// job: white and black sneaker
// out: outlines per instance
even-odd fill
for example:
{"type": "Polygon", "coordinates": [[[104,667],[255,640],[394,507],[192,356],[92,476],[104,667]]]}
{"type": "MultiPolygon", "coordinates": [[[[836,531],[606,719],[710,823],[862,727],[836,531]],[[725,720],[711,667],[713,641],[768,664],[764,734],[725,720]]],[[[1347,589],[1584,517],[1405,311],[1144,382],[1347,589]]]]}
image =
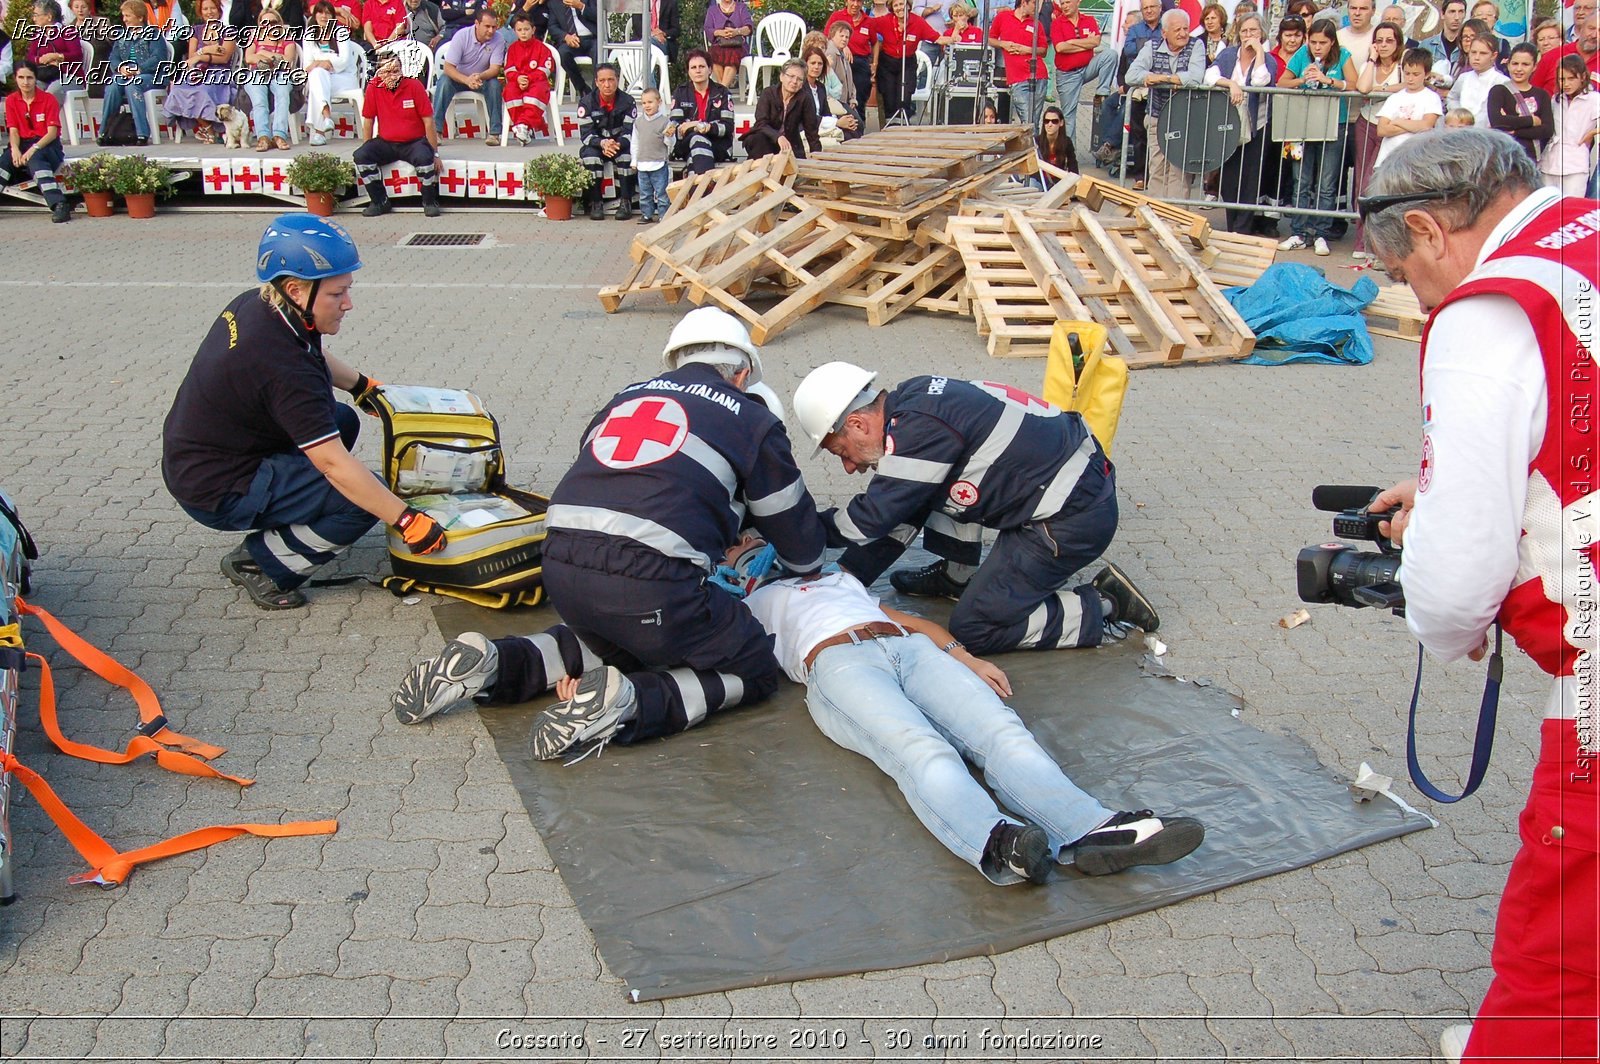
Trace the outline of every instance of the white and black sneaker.
{"type": "Polygon", "coordinates": [[[447,643],[439,654],[414,667],[401,682],[392,699],[394,714],[401,723],[411,725],[466,704],[492,684],[498,675],[498,651],[486,635],[475,632],[467,632],[447,643]]]}
{"type": "Polygon", "coordinates": [[[615,667],[604,666],[585,672],[572,699],[557,704],[541,712],[535,720],[530,736],[534,759],[553,760],[581,745],[591,746],[585,756],[612,739],[625,721],[632,718],[635,705],[635,690],[632,683],[615,667]]]}
{"type": "Polygon", "coordinates": [[[1046,882],[1053,862],[1048,836],[1044,830],[1036,826],[999,821],[993,828],[985,846],[983,855],[984,863],[994,869],[1007,869],[1031,883],[1038,885],[1046,882]]]}
{"type": "Polygon", "coordinates": [[[1158,817],[1149,809],[1130,812],[1119,812],[1104,824],[1084,836],[1073,845],[1075,867],[1084,874],[1094,876],[1113,874],[1137,865],[1156,865],[1174,862],[1193,852],[1203,841],[1204,829],[1200,821],[1186,817],[1158,817]]]}

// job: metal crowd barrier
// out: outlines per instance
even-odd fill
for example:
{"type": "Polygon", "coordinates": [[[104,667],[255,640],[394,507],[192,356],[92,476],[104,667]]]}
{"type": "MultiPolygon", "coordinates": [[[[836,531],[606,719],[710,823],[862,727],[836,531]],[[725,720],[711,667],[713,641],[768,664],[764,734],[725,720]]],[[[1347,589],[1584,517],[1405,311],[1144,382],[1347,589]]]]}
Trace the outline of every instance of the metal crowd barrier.
{"type": "Polygon", "coordinates": [[[1384,98],[1360,93],[1266,87],[1245,87],[1245,100],[1235,105],[1226,86],[1175,89],[1162,106],[1151,145],[1144,126],[1150,100],[1125,100],[1120,162],[1113,164],[1113,178],[1126,187],[1145,180],[1147,193],[1181,206],[1221,207],[1232,213],[1276,212],[1284,216],[1311,215],[1355,221],[1355,201],[1371,175],[1379,144],[1375,123],[1360,117],[1362,106],[1371,103],[1374,111],[1384,98]],[[1157,150],[1181,175],[1181,182],[1167,182],[1168,188],[1156,188],[1150,177],[1163,171],[1157,150]],[[1253,120],[1264,108],[1266,116],[1259,129],[1253,120]]]}

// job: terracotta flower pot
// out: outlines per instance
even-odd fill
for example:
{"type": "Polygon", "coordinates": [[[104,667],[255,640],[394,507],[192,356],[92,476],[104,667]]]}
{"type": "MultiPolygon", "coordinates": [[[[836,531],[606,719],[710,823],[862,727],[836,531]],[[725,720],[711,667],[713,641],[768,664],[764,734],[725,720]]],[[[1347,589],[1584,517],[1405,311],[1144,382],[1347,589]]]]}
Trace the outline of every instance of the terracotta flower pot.
{"type": "Polygon", "coordinates": [[[543,197],[544,209],[545,216],[551,220],[570,220],[572,216],[573,198],[548,195],[543,197]]]}
{"type": "Polygon", "coordinates": [[[87,212],[90,217],[111,217],[114,213],[112,194],[108,192],[86,192],[82,194],[87,212]]]}
{"type": "Polygon", "coordinates": [[[323,217],[330,217],[335,211],[335,198],[332,193],[308,191],[304,193],[308,211],[312,214],[323,217]]]}
{"type": "Polygon", "coordinates": [[[146,219],[155,217],[155,203],[156,197],[154,193],[134,193],[124,195],[129,217],[137,219],[146,219]]]}

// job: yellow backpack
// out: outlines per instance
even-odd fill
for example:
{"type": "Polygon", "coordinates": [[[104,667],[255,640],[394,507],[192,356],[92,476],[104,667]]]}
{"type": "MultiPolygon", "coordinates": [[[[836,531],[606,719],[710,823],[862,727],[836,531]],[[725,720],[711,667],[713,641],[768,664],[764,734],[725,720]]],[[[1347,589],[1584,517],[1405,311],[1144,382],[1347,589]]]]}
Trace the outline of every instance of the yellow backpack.
{"type": "Polygon", "coordinates": [[[1086,321],[1058,321],[1053,328],[1044,381],[1043,398],[1058,407],[1080,413],[1108,457],[1111,452],[1128,386],[1128,366],[1124,360],[1106,353],[1108,330],[1100,324],[1086,321]]]}
{"type": "Polygon", "coordinates": [[[388,532],[392,575],[383,581],[385,587],[400,594],[417,590],[450,596],[493,608],[538,604],[542,598],[542,554],[548,498],[510,487],[505,480],[505,459],[497,423],[475,394],[465,390],[383,385],[374,402],[384,426],[383,473],[390,489],[440,523],[449,534],[446,549],[427,555],[413,555],[395,530],[388,532]]]}

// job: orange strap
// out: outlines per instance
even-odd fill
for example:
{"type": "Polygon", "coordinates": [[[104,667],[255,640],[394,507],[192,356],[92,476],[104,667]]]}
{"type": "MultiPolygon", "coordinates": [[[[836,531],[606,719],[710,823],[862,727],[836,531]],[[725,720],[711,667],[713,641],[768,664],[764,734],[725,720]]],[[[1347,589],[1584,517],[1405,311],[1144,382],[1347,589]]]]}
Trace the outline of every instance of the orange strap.
{"type": "MultiPolygon", "coordinates": [[[[128,764],[146,755],[152,755],[162,768],[181,774],[225,779],[243,786],[251,785],[253,780],[224,773],[194,756],[165,748],[154,739],[142,733],[132,737],[124,751],[120,753],[67,739],[60,730],[52,671],[47,661],[40,655],[30,652],[26,656],[40,668],[39,716],[45,731],[57,748],[69,755],[97,763],[119,765],[128,764]]],[[[129,672],[131,677],[143,686],[143,681],[129,672]]]]}
{"type": "Polygon", "coordinates": [[[79,819],[55,793],[45,780],[6,751],[0,749],[0,768],[13,774],[28,789],[92,869],[69,878],[71,884],[94,883],[108,888],[121,884],[137,865],[196,850],[245,834],[269,838],[333,834],[337,826],[334,820],[294,822],[282,825],[260,824],[239,824],[202,828],[126,853],[120,853],[79,819]]]}
{"type": "MultiPolygon", "coordinates": [[[[128,755],[121,760],[108,761],[81,751],[97,751],[92,746],[71,750],[54,730],[51,736],[63,751],[105,763],[125,763],[149,751],[151,746],[174,747],[198,758],[213,759],[226,752],[225,748],[214,746],[175,732],[168,725],[157,696],[144,680],[78,635],[44,609],[30,605],[18,596],[16,603],[18,611],[22,614],[39,618],[60,646],[85,667],[111,684],[128,690],[137,704],[141,719],[140,736],[128,745],[128,755]]],[[[201,772],[168,764],[158,752],[157,759],[168,769],[195,775],[223,775],[200,765],[201,772]]],[[[48,730],[54,727],[53,697],[49,705],[51,719],[45,723],[48,730]]]]}

